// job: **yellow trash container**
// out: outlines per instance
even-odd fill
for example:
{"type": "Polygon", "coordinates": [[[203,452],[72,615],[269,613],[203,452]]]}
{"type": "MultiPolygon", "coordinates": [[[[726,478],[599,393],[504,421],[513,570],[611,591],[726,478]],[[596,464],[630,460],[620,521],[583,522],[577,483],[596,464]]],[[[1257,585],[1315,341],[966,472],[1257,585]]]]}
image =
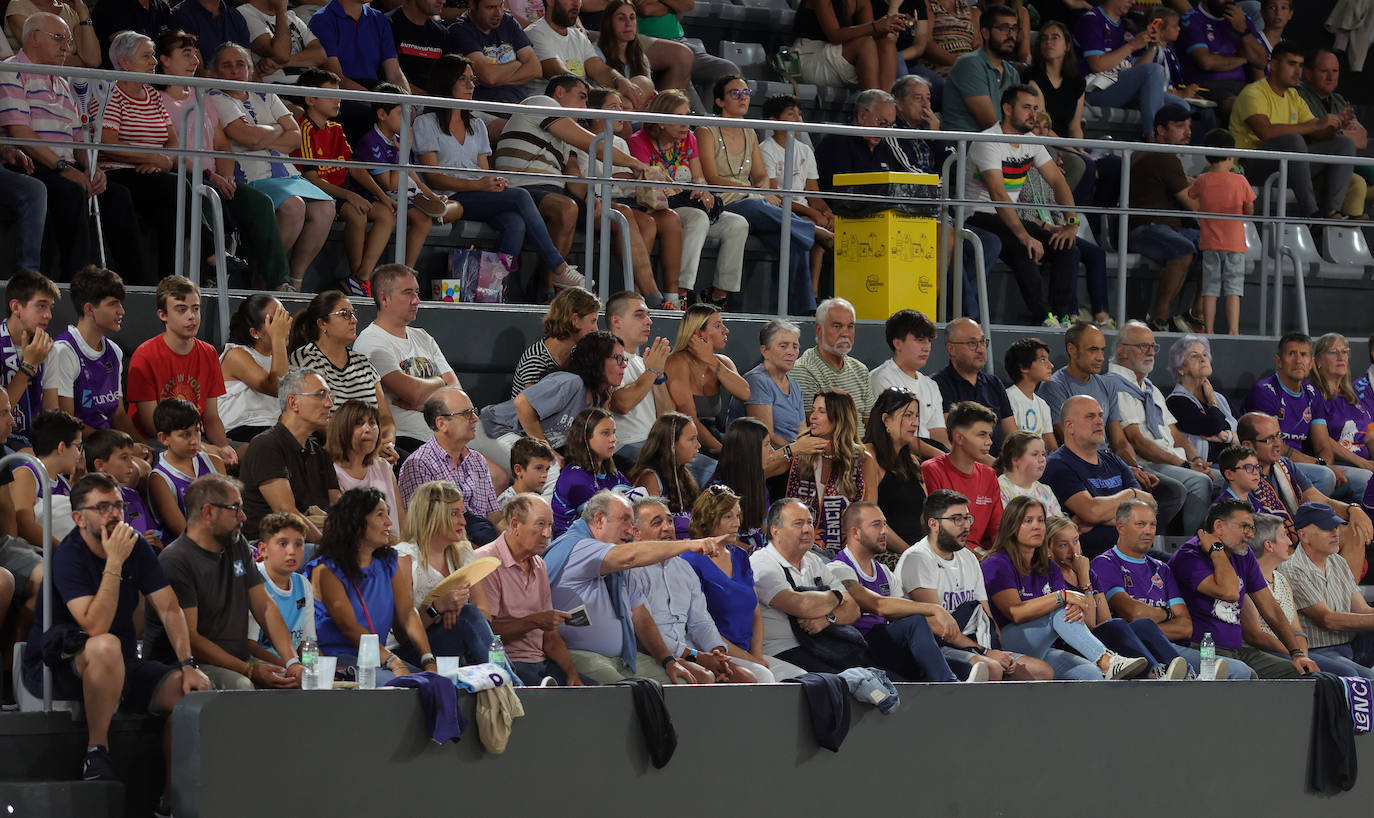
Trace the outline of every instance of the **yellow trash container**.
{"type": "Polygon", "coordinates": [[[939,177],[932,174],[885,172],[837,174],[832,181],[837,191],[881,195],[909,196],[913,201],[885,209],[859,201],[835,201],[835,293],[853,303],[859,319],[884,320],[901,308],[915,309],[935,319],[938,305],[937,242],[937,205],[939,177]]]}

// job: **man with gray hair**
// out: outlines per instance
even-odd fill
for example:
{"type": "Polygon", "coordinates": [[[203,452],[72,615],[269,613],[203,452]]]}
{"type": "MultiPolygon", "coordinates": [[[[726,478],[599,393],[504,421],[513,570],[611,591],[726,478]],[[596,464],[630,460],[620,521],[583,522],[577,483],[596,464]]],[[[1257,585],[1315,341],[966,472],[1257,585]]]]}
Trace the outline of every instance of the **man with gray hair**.
{"type": "Polygon", "coordinates": [[[691,540],[635,541],[634,519],[631,502],[618,492],[600,491],[584,504],[580,518],[543,553],[556,610],[574,613],[581,606],[585,611],[585,624],[566,623],[558,628],[580,676],[606,684],[636,675],[667,683],[692,683],[700,677],[667,649],[651,617],[635,616],[642,603],[628,582],[628,569],[655,564],[691,551],[711,556],[733,535],[691,540]]]}
{"type": "Polygon", "coordinates": [[[452,481],[462,493],[469,512],[486,518],[495,525],[502,526],[502,515],[487,462],[481,454],[468,446],[476,434],[477,414],[469,396],[456,386],[443,386],[434,392],[423,405],[423,419],[432,432],[431,439],[419,447],[404,463],[400,471],[398,487],[402,503],[408,506],[416,490],[425,483],[436,480],[452,481]]]}
{"type": "MultiPolygon", "coordinates": [[[[854,136],[843,134],[829,134],[820,142],[815,151],[819,178],[818,182],[822,191],[834,190],[833,176],[837,174],[883,171],[908,171],[908,167],[898,156],[890,140],[875,136],[854,136]]],[[[891,94],[881,89],[867,89],[856,96],[853,125],[874,128],[891,128],[896,119],[895,100],[891,94]]]]}
{"type": "Polygon", "coordinates": [[[842,298],[831,298],[821,302],[816,311],[815,326],[816,346],[805,351],[797,360],[791,375],[801,389],[803,415],[809,414],[816,393],[825,390],[838,390],[848,393],[853,399],[859,414],[859,434],[863,434],[865,421],[873,404],[873,394],[867,367],[857,359],[849,357],[854,345],[856,325],[856,313],[852,303],[842,298]]]}
{"type": "Polygon", "coordinates": [[[259,521],[271,512],[294,512],[307,520],[306,540],[318,544],[322,535],[321,528],[306,515],[313,505],[326,512],[338,498],[340,491],[332,460],[315,435],[328,427],[334,396],[322,376],[309,368],[291,368],[278,380],[278,397],[282,410],[278,423],[270,429],[255,436],[245,451],[239,475],[243,485],[244,524],[242,533],[251,541],[257,539],[259,521]]]}

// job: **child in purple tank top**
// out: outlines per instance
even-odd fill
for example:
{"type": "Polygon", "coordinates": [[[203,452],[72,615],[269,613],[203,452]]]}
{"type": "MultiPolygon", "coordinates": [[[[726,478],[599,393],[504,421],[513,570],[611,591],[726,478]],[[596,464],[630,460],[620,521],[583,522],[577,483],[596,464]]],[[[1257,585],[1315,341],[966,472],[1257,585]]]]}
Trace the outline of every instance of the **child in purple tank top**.
{"type": "Polygon", "coordinates": [[[156,549],[160,551],[164,544],[161,538],[160,526],[139,489],[142,478],[141,462],[137,456],[137,445],[127,433],[116,429],[103,429],[92,434],[84,441],[87,472],[101,472],[109,474],[118,480],[126,507],[123,520],[140,533],[156,549]]]}
{"type": "MultiPolygon", "coordinates": [[[[54,499],[52,532],[54,543],[60,541],[72,528],[70,505],[64,498],[69,494],[67,479],[81,463],[82,423],[71,415],[60,410],[51,410],[40,413],[34,420],[31,440],[33,451],[45,467],[54,499]]],[[[38,512],[42,505],[43,486],[36,469],[26,463],[13,469],[12,496],[19,536],[33,544],[43,544],[42,526],[38,512]]]]}
{"type": "Polygon", "coordinates": [[[179,398],[172,398],[159,403],[153,414],[153,421],[160,442],[168,448],[160,454],[149,478],[149,492],[155,512],[161,524],[163,542],[168,543],[183,533],[186,525],[184,502],[185,493],[191,482],[201,475],[224,471],[215,458],[200,450],[201,438],[201,415],[190,402],[179,398]]]}

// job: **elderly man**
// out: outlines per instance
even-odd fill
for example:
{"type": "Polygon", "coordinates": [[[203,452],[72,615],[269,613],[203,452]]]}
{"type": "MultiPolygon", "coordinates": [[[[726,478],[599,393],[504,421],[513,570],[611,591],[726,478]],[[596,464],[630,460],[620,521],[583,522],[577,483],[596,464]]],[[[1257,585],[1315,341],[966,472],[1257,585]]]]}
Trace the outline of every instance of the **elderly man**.
{"type": "Polygon", "coordinates": [[[475,438],[478,416],[468,395],[454,386],[445,386],[436,391],[423,405],[423,418],[432,432],[431,439],[419,447],[402,465],[398,484],[402,503],[408,506],[417,489],[425,483],[437,480],[452,481],[463,494],[467,510],[500,525],[502,517],[486,459],[478,452],[469,448],[469,443],[475,438]]]}
{"type": "MultiPolygon", "coordinates": [[[[1315,116],[1296,90],[1302,79],[1304,58],[1297,44],[1284,41],[1276,46],[1270,58],[1268,76],[1246,86],[1241,92],[1231,113],[1229,129],[1235,138],[1237,148],[1270,150],[1293,154],[1321,154],[1331,156],[1355,156],[1355,146],[1351,137],[1338,133],[1353,120],[1353,111],[1315,116]]],[[[1296,210],[1289,215],[1317,218],[1344,218],[1341,209],[1354,168],[1354,163],[1322,164],[1293,160],[1288,163],[1288,186],[1297,198],[1296,210]],[[1321,181],[1320,200],[1314,184],[1319,177],[1321,181]]],[[[1260,185],[1280,167],[1275,160],[1250,160],[1245,163],[1245,175],[1254,185],[1260,185]]]]}
{"type": "MultiPolygon", "coordinates": [[[[627,579],[631,594],[643,603],[635,610],[636,632],[649,630],[641,620],[646,618],[653,625],[669,653],[685,663],[703,668],[710,677],[702,680],[735,683],[774,682],[775,678],[769,668],[761,664],[729,654],[727,643],[720,633],[711,615],[698,575],[685,559],[671,558],[661,562],[635,568],[628,572],[627,579]]],[[[645,497],[634,502],[633,509],[637,539],[666,541],[675,539],[673,516],[662,497],[645,497]]]]}
{"type": "Polygon", "coordinates": [[[943,114],[945,131],[973,131],[984,130],[996,125],[1001,115],[999,106],[1006,91],[1021,82],[1019,71],[1011,61],[1015,54],[1019,30],[1017,13],[1008,6],[997,4],[982,8],[980,20],[982,46],[959,57],[950,70],[943,91],[943,114]]]}
{"type": "Polygon", "coordinates": [[[1355,577],[1363,572],[1366,546],[1374,537],[1374,527],[1366,511],[1359,504],[1338,502],[1321,491],[1307,478],[1303,470],[1282,454],[1285,445],[1278,420],[1264,413],[1253,412],[1242,415],[1237,424],[1237,438],[1242,445],[1250,447],[1255,453],[1262,478],[1252,491],[1252,501],[1257,502],[1264,512],[1278,516],[1291,526],[1300,504],[1312,502],[1324,503],[1350,524],[1339,529],[1340,551],[1355,577]]]}
{"type": "MultiPolygon", "coordinates": [[[[957,620],[937,602],[919,602],[906,597],[895,577],[875,557],[886,552],[887,522],[882,510],[874,503],[852,503],[845,511],[842,521],[846,546],[829,562],[831,576],[841,583],[863,613],[854,625],[864,636],[875,659],[881,667],[909,680],[923,679],[934,682],[949,682],[959,680],[948,658],[942,652],[937,637],[948,642],[962,636],[957,620]]],[[[971,663],[954,659],[954,663],[970,683],[988,681],[990,671],[986,663],[971,663]]]]}
{"type": "MultiPolygon", "coordinates": [[[[1057,317],[1069,315],[1076,265],[1075,244],[1080,220],[1073,211],[1074,198],[1061,171],[1044,146],[1003,142],[978,142],[969,148],[967,174],[971,199],[981,203],[972,206],[968,222],[997,236],[1002,245],[1001,259],[1011,267],[1032,323],[1057,328],[1062,325],[1057,317]],[[1064,225],[1050,228],[1023,222],[1017,209],[1003,205],[1017,203],[1029,167],[1037,169],[1066,213],[1064,225]],[[1042,263],[1049,266],[1049,298],[1046,302],[1041,272],[1042,263]]],[[[1000,120],[984,128],[984,134],[1023,135],[1031,133],[1040,111],[1040,96],[1033,86],[1017,84],[1006,89],[999,99],[1000,120]]]]}
{"type": "Polygon", "coordinates": [[[391,264],[378,268],[371,279],[372,296],[377,306],[377,318],[358,334],[352,349],[367,356],[377,371],[396,426],[397,448],[408,455],[418,449],[429,436],[429,429],[419,408],[442,386],[458,387],[459,382],[440,347],[426,330],[413,326],[421,299],[415,271],[403,265],[391,264]]]}
{"type": "Polygon", "coordinates": [[[1347,524],[1326,504],[1308,501],[1298,508],[1293,521],[1299,537],[1299,545],[1291,559],[1276,568],[1289,582],[1302,627],[1314,658],[1340,664],[1339,674],[1374,678],[1374,610],[1366,601],[1346,560],[1340,558],[1340,543],[1337,531],[1347,524]]]}
{"type": "Polygon", "coordinates": [[[1203,527],[1176,552],[1169,562],[1193,621],[1193,631],[1188,640],[1190,647],[1197,649],[1206,633],[1213,637],[1217,656],[1238,659],[1248,665],[1262,678],[1293,678],[1319,669],[1298,641],[1269,589],[1250,546],[1254,534],[1253,513],[1249,503],[1225,497],[1209,510],[1203,527]],[[1241,623],[1242,605],[1247,598],[1289,652],[1291,663],[1244,644],[1241,623]]]}
{"type": "MultiPolygon", "coordinates": [[[[1368,147],[1368,131],[1358,119],[1350,102],[1336,90],[1340,79],[1340,67],[1338,57],[1329,49],[1319,48],[1304,69],[1304,81],[1297,89],[1300,97],[1314,116],[1336,115],[1344,123],[1337,133],[1351,139],[1357,152],[1362,152],[1368,147]]],[[[1360,217],[1366,212],[1369,189],[1367,179],[1357,171],[1351,178],[1341,209],[1347,216],[1360,217]]],[[[1289,0],[1270,0],[1269,4],[1286,5],[1289,0]]]]}
{"type": "MultiPolygon", "coordinates": [[[[239,481],[221,474],[199,476],[186,490],[187,525],[183,534],[164,548],[157,558],[177,597],[190,637],[192,653],[217,690],[243,690],[299,687],[303,670],[280,612],[265,588],[263,573],[254,569],[252,552],[240,533],[244,516],[239,481]],[[271,642],[275,654],[247,637],[250,615],[271,642]]],[[[144,656],[167,663],[172,660],[171,644],[159,615],[149,612],[143,635],[144,656]]]]}
{"type": "MultiPolygon", "coordinates": [[[[82,769],[84,780],[118,780],[108,749],[109,724],[117,708],[165,716],[186,693],[211,689],[210,681],[196,668],[187,623],[151,546],[123,520],[124,503],[117,480],[104,473],[88,473],[71,486],[73,530],[52,555],[52,623],[45,633],[41,617],[33,622],[24,657],[22,682],[34,696],[41,696],[44,654],[51,651],[54,698],[84,702],[88,739],[82,769]],[[146,609],[155,610],[163,622],[177,665],[171,666],[137,656],[134,614],[142,596],[146,597],[146,609]]],[[[164,727],[165,741],[170,741],[170,719],[164,727]]]]}
{"type": "MultiPolygon", "coordinates": [[[[1100,592],[1106,595],[1112,615],[1131,623],[1144,618],[1156,624],[1158,632],[1174,642],[1184,642],[1191,638],[1193,630],[1191,615],[1169,565],[1148,555],[1156,537],[1157,519],[1153,501],[1142,499],[1125,499],[1118,505],[1114,520],[1116,545],[1092,560],[1091,567],[1100,592]]],[[[1253,673],[1250,667],[1237,659],[1217,659],[1215,678],[1250,679],[1253,673]]],[[[1197,650],[1173,643],[1169,648],[1184,658],[1193,674],[1199,672],[1201,657],[1197,650]]]]}
{"type": "Polygon", "coordinates": [[[838,673],[844,669],[832,665],[801,645],[793,633],[792,619],[808,633],[819,633],[833,624],[850,625],[858,621],[859,607],[830,572],[822,558],[812,550],[815,534],[811,513],[807,507],[796,499],[786,498],[774,502],[769,510],[767,521],[769,544],[751,555],[750,562],[754,574],[755,590],[762,610],[763,652],[809,671],[838,673]]]}
{"type": "MultiPolygon", "coordinates": [[[[842,134],[829,134],[819,143],[816,152],[820,188],[824,191],[834,190],[833,176],[839,174],[885,171],[907,171],[908,167],[898,156],[890,139],[869,136],[865,137],[842,134]]],[[[896,120],[896,109],[894,97],[882,89],[869,89],[860,92],[855,99],[853,122],[855,126],[875,128],[891,128],[896,120]]]]}
{"type": "Polygon", "coordinates": [[[1114,389],[1123,431],[1141,467],[1161,478],[1170,478],[1183,486],[1182,526],[1185,532],[1195,532],[1201,524],[1214,491],[1222,488],[1221,475],[1211,470],[1206,459],[1193,449],[1191,442],[1177,429],[1176,420],[1165,405],[1165,396],[1149,379],[1159,347],[1151,330],[1142,322],[1133,320],[1126,323],[1117,337],[1115,361],[1111,364],[1106,379],[1114,389]]]}
{"type": "MultiPolygon", "coordinates": [[[[84,140],[83,110],[65,77],[9,72],[0,75],[0,124],[14,138],[40,140],[45,144],[23,146],[22,151],[32,160],[34,176],[47,187],[47,226],[61,225],[60,241],[52,241],[59,253],[61,280],[67,280],[83,267],[100,260],[90,217],[90,197],[99,196],[102,223],[108,236],[138,236],[137,216],[127,187],[108,183],[103,171],[88,166],[87,152],[74,150],[72,143],[84,140]]],[[[6,62],[53,66],[64,65],[74,39],[68,25],[57,15],[41,12],[29,16],[23,27],[23,48],[6,62]]],[[[146,269],[138,242],[112,241],[108,266],[123,271],[146,269]]]]}
{"type": "Polygon", "coordinates": [[[292,368],[278,380],[278,400],[282,410],[278,423],[272,428],[255,436],[245,451],[239,476],[244,485],[243,498],[245,517],[243,534],[251,540],[257,539],[257,523],[270,512],[294,512],[307,520],[306,542],[319,543],[322,535],[319,524],[308,517],[308,511],[313,505],[326,512],[340,495],[337,476],[330,458],[317,436],[328,427],[333,401],[332,393],[322,376],[310,369],[292,368]]]}
{"type": "Polygon", "coordinates": [[[1243,407],[1246,412],[1263,413],[1277,419],[1281,428],[1280,450],[1282,455],[1292,461],[1311,483],[1325,494],[1353,500],[1361,499],[1371,475],[1368,471],[1350,466],[1329,463],[1312,452],[1313,447],[1309,441],[1313,407],[1320,398],[1316,388],[1308,379],[1313,365],[1311,338],[1302,332],[1289,332],[1279,339],[1274,360],[1276,371],[1255,381],[1246,396],[1243,407]]]}
{"type": "Polygon", "coordinates": [[[946,350],[951,362],[931,377],[940,390],[945,416],[955,404],[964,401],[973,401],[989,408],[996,416],[990,453],[980,456],[979,461],[991,467],[1000,453],[1003,440],[1018,429],[1005,387],[985,370],[988,342],[981,326],[970,318],[962,317],[948,323],[946,327],[946,350]]]}
{"type": "Polygon", "coordinates": [[[567,619],[567,613],[553,608],[549,579],[543,555],[552,535],[553,515],[549,503],[537,494],[520,493],[504,507],[509,527],[497,539],[473,552],[477,558],[494,557],[502,564],[482,581],[491,614],[493,632],[503,640],[507,656],[521,680],[528,685],[537,685],[545,678],[551,678],[560,685],[581,686],[583,682],[558,629],[567,619]]]}
{"type": "Polygon", "coordinates": [[[585,502],[580,519],[548,547],[544,557],[552,587],[552,600],[557,610],[570,611],[584,605],[589,625],[564,624],[558,628],[580,675],[605,684],[638,675],[664,683],[691,683],[709,679],[711,674],[676,657],[666,646],[651,616],[638,613],[644,601],[633,594],[627,573],[630,569],[653,564],[690,552],[712,555],[730,536],[691,540],[635,541],[633,508],[625,496],[604,490],[585,502]]]}
{"type": "Polygon", "coordinates": [[[854,346],[856,313],[852,304],[843,298],[832,298],[824,301],[817,307],[815,323],[816,346],[802,353],[791,372],[792,377],[800,387],[804,410],[808,412],[817,393],[824,390],[839,390],[848,393],[853,399],[859,414],[859,431],[861,435],[874,400],[867,367],[856,358],[848,357],[854,346]]]}

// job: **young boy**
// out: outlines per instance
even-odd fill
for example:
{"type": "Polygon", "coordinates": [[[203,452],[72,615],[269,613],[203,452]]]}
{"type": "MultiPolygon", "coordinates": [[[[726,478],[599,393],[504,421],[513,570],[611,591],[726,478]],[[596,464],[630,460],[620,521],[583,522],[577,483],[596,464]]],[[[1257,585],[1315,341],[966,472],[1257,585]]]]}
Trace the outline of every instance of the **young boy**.
{"type": "Polygon", "coordinates": [[[144,479],[143,463],[138,456],[137,443],[126,433],[116,429],[102,429],[89,434],[84,443],[85,460],[87,472],[103,472],[111,475],[119,481],[125,505],[124,520],[138,532],[156,549],[160,551],[163,545],[155,518],[149,513],[148,506],[138,488],[144,479]]]}
{"type": "MultiPolygon", "coordinates": [[[[385,195],[368,174],[363,173],[354,178],[372,194],[372,200],[347,187],[350,172],[345,167],[322,165],[300,165],[301,175],[337,200],[339,215],[345,223],[344,243],[350,274],[345,281],[345,289],[350,295],[370,296],[370,279],[392,235],[395,221],[395,203],[385,195]],[[366,228],[369,221],[374,224],[371,232],[366,228]]],[[[305,96],[304,116],[299,119],[302,146],[291,154],[305,159],[353,160],[353,153],[341,125],[332,118],[338,116],[341,99],[305,96]]],[[[333,89],[340,88],[340,78],[332,72],[317,68],[309,68],[300,74],[297,86],[333,89]]]]}
{"type": "Polygon", "coordinates": [[[44,275],[30,270],[18,270],[11,276],[5,287],[5,296],[8,307],[8,317],[0,323],[0,378],[9,397],[15,422],[13,434],[28,437],[35,418],[43,408],[43,391],[42,382],[44,365],[53,347],[53,342],[46,330],[51,318],[53,306],[60,296],[57,286],[44,275]]]}
{"type": "Polygon", "coordinates": [[[953,404],[946,418],[952,444],[951,453],[927,460],[922,466],[928,493],[940,489],[950,489],[960,492],[968,499],[969,511],[974,518],[968,537],[968,545],[981,560],[989,551],[1001,522],[1003,508],[996,474],[992,468],[980,462],[979,458],[986,457],[991,449],[993,428],[997,422],[995,412],[972,400],[953,404]]]}
{"type": "Polygon", "coordinates": [[[1251,494],[1256,490],[1263,479],[1256,453],[1251,447],[1242,445],[1230,445],[1218,455],[1217,465],[1226,483],[1226,487],[1217,498],[1218,501],[1227,498],[1237,499],[1251,504],[1257,513],[1264,511],[1263,505],[1251,494]]]}
{"type": "MultiPolygon", "coordinates": [[[[462,206],[434,193],[415,172],[410,171],[409,204],[407,211],[406,265],[415,269],[426,238],[436,220],[441,224],[461,219],[462,206]]],[[[409,157],[400,157],[399,134],[401,126],[402,108],[399,102],[373,102],[372,108],[375,119],[374,127],[360,139],[356,154],[357,160],[395,165],[410,162],[409,157]]],[[[350,168],[349,174],[356,188],[371,199],[388,202],[394,209],[401,176],[397,170],[350,168]]],[[[377,93],[404,94],[399,87],[389,83],[382,83],[372,90],[377,93]]]]}
{"type": "Polygon", "coordinates": [[[167,543],[182,534],[186,526],[184,500],[186,490],[197,477],[214,472],[225,472],[217,458],[200,451],[201,435],[201,416],[190,402],[179,398],[171,398],[158,404],[152,416],[159,442],[167,448],[160,455],[149,477],[149,492],[153,507],[161,523],[163,540],[167,543]]]}
{"type": "Polygon", "coordinates": [[[158,402],[174,397],[187,399],[201,413],[205,437],[215,448],[215,453],[229,466],[237,465],[237,455],[228,440],[218,412],[217,401],[225,392],[222,370],[214,347],[196,337],[201,319],[201,300],[197,285],[181,276],[166,276],[159,282],[156,293],[157,315],[164,324],[165,332],[142,343],[130,357],[126,399],[136,407],[135,421],[143,430],[152,427],[152,416],[158,402]]]}
{"type": "MultiPolygon", "coordinates": [[[[1246,241],[1243,220],[1208,219],[1200,218],[1203,275],[1202,300],[1204,332],[1213,334],[1218,296],[1225,295],[1229,335],[1238,335],[1240,301],[1244,291],[1246,241]]],[[[1199,201],[1199,212],[1235,215],[1253,215],[1255,191],[1243,175],[1231,172],[1235,158],[1207,156],[1208,170],[1198,176],[1188,190],[1187,195],[1199,201]]],[[[1235,140],[1229,130],[1218,128],[1208,132],[1204,138],[1204,146],[1216,148],[1235,148],[1235,140]]]]}
{"type": "Polygon", "coordinates": [[[1048,346],[1038,338],[1020,338],[1008,347],[1004,360],[1006,375],[1013,385],[1007,388],[1008,398],[1013,410],[1013,417],[1019,429],[1033,432],[1044,439],[1047,452],[1057,448],[1057,441],[1054,433],[1049,405],[1035,393],[1038,385],[1049,381],[1053,372],[1048,346]]]}
{"type": "Polygon", "coordinates": [[[903,308],[890,316],[885,323],[885,337],[893,356],[870,371],[870,383],[873,395],[877,396],[887,388],[903,388],[915,394],[920,405],[917,447],[917,455],[922,461],[946,453],[949,448],[949,438],[943,413],[943,403],[939,386],[920,370],[927,364],[936,334],[935,324],[921,312],[903,308]],[[926,441],[938,443],[939,448],[926,441]]]}
{"type": "MultiPolygon", "coordinates": [[[[82,423],[70,414],[57,410],[40,413],[33,421],[32,436],[33,451],[47,469],[52,491],[52,545],[59,543],[74,527],[68,498],[70,484],[79,474],[84,465],[82,454],[82,423]]],[[[40,486],[37,471],[26,462],[13,469],[10,488],[20,537],[32,544],[43,545],[42,524],[38,515],[41,508],[40,486]]]]}
{"type": "Polygon", "coordinates": [[[513,477],[513,484],[498,496],[498,503],[503,510],[505,505],[518,494],[528,492],[538,494],[542,492],[549,470],[555,459],[554,453],[546,441],[529,437],[522,437],[512,446],[510,466],[513,477]]]}
{"type": "MultiPolygon", "coordinates": [[[[297,649],[303,640],[316,638],[313,589],[308,579],[297,570],[302,566],[305,547],[305,521],[294,512],[275,512],[265,516],[259,524],[260,541],[258,545],[259,560],[257,567],[267,581],[263,583],[271,600],[275,603],[290,634],[293,647],[297,649]]],[[[271,642],[250,612],[248,619],[248,639],[267,651],[274,650],[271,642]]],[[[282,665],[280,657],[274,657],[268,660],[282,665]]]]}
{"type": "Polygon", "coordinates": [[[93,265],[89,265],[76,274],[70,286],[70,295],[78,317],[76,325],[70,327],[55,339],[43,374],[43,403],[45,409],[60,409],[74,415],[84,423],[87,437],[97,431],[115,428],[133,435],[138,434],[123,405],[123,392],[121,386],[122,352],[118,345],[107,340],[106,336],[120,331],[125,313],[123,302],[126,293],[121,277],[113,271],[93,265]],[[81,396],[80,405],[76,401],[77,394],[81,396]]]}
{"type": "MultiPolygon", "coordinates": [[[[825,254],[834,245],[834,217],[828,205],[821,199],[802,196],[793,199],[793,213],[815,223],[816,241],[810,252],[810,267],[813,291],[820,292],[819,280],[825,254]]],[[[791,190],[818,193],[818,167],[813,148],[802,140],[794,138],[794,145],[791,190]]],[[[760,143],[760,151],[769,175],[781,188],[784,177],[786,131],[773,131],[771,138],[760,143]]],[[[762,105],[763,119],[803,123],[800,102],[795,95],[780,94],[768,98],[762,105]]]]}

